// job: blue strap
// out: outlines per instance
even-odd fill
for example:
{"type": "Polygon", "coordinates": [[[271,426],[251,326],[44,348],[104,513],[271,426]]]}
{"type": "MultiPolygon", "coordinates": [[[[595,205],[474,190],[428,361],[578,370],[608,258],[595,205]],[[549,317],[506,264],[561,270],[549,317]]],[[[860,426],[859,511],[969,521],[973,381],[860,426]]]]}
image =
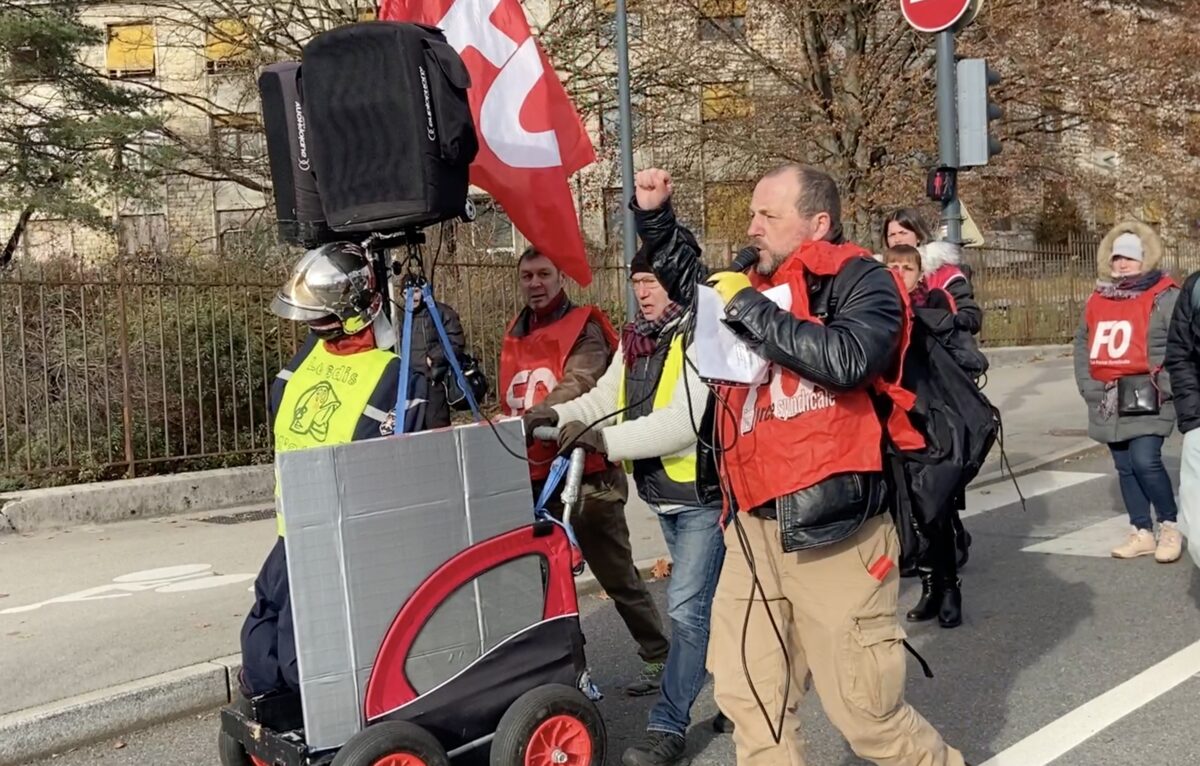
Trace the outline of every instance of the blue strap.
{"type": "Polygon", "coordinates": [[[550,522],[562,528],[565,532],[571,545],[575,548],[579,547],[577,539],[570,524],[554,518],[546,509],[546,504],[558,487],[569,468],[569,458],[560,455],[551,465],[548,476],[535,506],[534,513],[535,520],[550,522]]]}
{"type": "Polygon", "coordinates": [[[482,421],[482,416],[472,391],[466,380],[456,355],[449,340],[441,317],[432,293],[431,285],[427,282],[423,285],[422,290],[425,304],[432,318],[440,340],[457,382],[465,396],[476,421],[482,421]]]}
{"type": "Polygon", "coordinates": [[[399,381],[396,404],[394,412],[394,435],[404,434],[407,409],[410,370],[408,361],[411,355],[412,332],[414,305],[414,288],[410,286],[405,288],[405,310],[402,337],[399,371],[399,381]]]}
{"type": "Polygon", "coordinates": [[[535,506],[535,512],[545,513],[546,505],[561,482],[569,467],[569,459],[564,456],[559,456],[552,462],[548,476],[535,506]]]}

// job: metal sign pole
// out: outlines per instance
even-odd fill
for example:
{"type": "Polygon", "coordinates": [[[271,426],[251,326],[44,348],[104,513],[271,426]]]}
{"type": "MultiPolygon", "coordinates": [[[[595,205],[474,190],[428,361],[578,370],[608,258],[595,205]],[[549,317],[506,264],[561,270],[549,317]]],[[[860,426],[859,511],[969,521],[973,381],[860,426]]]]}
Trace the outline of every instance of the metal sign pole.
{"type": "MultiPolygon", "coordinates": [[[[940,167],[957,169],[959,159],[957,139],[957,102],[955,43],[955,32],[951,29],[937,33],[936,50],[937,94],[937,109],[940,167]]],[[[942,218],[947,230],[947,240],[956,244],[962,244],[962,221],[961,206],[956,192],[942,207],[942,218]]]]}
{"type": "MultiPolygon", "coordinates": [[[[634,216],[627,204],[634,194],[634,179],[632,141],[632,118],[628,45],[627,7],[626,0],[616,0],[616,12],[615,19],[617,51],[621,165],[622,187],[623,233],[624,276],[628,277],[636,249],[636,238],[634,216]]],[[[626,320],[633,321],[636,303],[632,291],[632,286],[626,279],[625,302],[626,320]]]]}

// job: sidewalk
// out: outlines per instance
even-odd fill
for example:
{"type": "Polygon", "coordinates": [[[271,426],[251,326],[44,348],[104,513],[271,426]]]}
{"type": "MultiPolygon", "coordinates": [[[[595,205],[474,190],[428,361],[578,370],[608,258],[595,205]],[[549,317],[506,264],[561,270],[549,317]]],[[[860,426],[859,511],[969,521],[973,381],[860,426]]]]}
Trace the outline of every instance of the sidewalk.
{"type": "MultiPolygon", "coordinates": [[[[217,704],[227,690],[227,666],[236,665],[239,626],[251,602],[252,581],[274,538],[274,524],[270,508],[245,508],[0,537],[0,683],[7,692],[0,700],[0,764],[17,763],[38,755],[217,704]]],[[[1084,410],[1073,383],[1070,358],[1048,357],[1035,362],[998,364],[990,373],[986,393],[1004,414],[1005,444],[1011,466],[1024,471],[1094,445],[1086,439],[1084,410]]],[[[640,500],[629,504],[628,517],[635,558],[646,569],[667,555],[657,521],[640,500]]],[[[984,470],[983,480],[1000,468],[998,448],[984,470]]],[[[581,592],[595,588],[587,574],[580,581],[581,592]]]]}

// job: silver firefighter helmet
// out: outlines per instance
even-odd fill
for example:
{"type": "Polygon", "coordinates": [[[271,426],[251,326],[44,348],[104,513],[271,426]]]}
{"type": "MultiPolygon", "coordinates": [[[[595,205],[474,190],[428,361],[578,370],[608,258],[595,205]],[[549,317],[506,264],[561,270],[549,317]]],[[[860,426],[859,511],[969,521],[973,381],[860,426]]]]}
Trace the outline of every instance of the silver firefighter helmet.
{"type": "Polygon", "coordinates": [[[289,278],[276,295],[271,304],[271,312],[285,319],[307,322],[319,334],[324,329],[333,335],[358,333],[371,324],[382,308],[382,296],[377,287],[373,268],[362,247],[349,241],[325,244],[306,252],[293,269],[289,278]]]}

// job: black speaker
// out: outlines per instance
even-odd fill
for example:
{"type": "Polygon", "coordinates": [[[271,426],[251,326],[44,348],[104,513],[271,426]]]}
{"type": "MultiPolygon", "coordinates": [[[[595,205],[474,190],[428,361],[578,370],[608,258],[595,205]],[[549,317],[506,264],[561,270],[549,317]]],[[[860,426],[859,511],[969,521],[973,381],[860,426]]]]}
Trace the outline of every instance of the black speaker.
{"type": "Polygon", "coordinates": [[[258,80],[280,240],[285,243],[311,248],[331,240],[334,235],[327,225],[312,164],[312,142],[307,130],[299,63],[287,62],[267,66],[258,80]]]}
{"type": "Polygon", "coordinates": [[[479,149],[467,96],[471,79],[461,59],[437,28],[399,22],[370,22],[340,27],[317,36],[304,49],[302,57],[305,113],[324,213],[331,228],[339,232],[389,232],[432,224],[464,214],[469,184],[469,166],[479,149]]]}

